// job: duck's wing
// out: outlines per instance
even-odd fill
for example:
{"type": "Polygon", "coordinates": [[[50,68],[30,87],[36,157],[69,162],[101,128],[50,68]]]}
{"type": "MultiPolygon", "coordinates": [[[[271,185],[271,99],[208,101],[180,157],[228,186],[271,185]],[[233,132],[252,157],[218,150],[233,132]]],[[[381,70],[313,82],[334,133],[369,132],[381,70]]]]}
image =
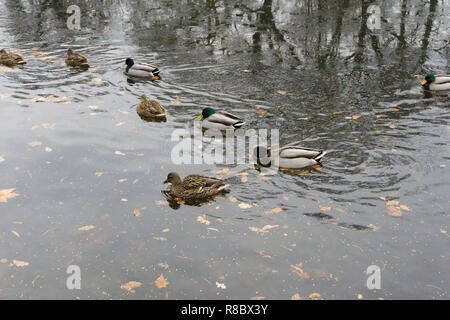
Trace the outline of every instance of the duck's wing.
{"type": "Polygon", "coordinates": [[[322,150],[306,148],[294,146],[288,146],[281,148],[279,151],[279,156],[282,158],[286,159],[305,158],[311,159],[318,160],[323,157],[325,153],[322,150]]]}
{"type": "Polygon", "coordinates": [[[155,74],[153,75],[158,75],[160,72],[159,68],[158,68],[155,66],[149,64],[143,63],[135,63],[132,67],[132,69],[139,71],[143,71],[151,73],[155,74]]]}
{"type": "Polygon", "coordinates": [[[208,122],[223,124],[227,126],[230,126],[239,127],[246,123],[240,118],[230,113],[223,111],[219,111],[207,118],[208,122]]]}
{"type": "Polygon", "coordinates": [[[435,80],[434,82],[435,84],[439,84],[450,83],[450,75],[446,75],[440,74],[442,75],[437,75],[435,76],[435,80]]]}
{"type": "Polygon", "coordinates": [[[221,190],[227,186],[224,181],[216,178],[199,175],[190,175],[183,178],[182,185],[185,190],[197,190],[198,192],[205,191],[213,189],[221,190]]]}

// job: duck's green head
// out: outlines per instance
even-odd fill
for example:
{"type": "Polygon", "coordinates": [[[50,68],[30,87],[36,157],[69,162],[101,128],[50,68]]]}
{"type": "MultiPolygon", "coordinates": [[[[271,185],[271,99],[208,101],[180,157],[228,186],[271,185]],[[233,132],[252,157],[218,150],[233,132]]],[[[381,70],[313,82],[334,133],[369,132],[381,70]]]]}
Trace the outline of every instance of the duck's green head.
{"type": "Polygon", "coordinates": [[[134,60],[131,58],[127,58],[125,62],[125,65],[129,66],[127,67],[132,67],[134,64],[134,60]]]}
{"type": "Polygon", "coordinates": [[[428,74],[427,76],[426,74],[425,80],[420,84],[423,86],[424,86],[431,83],[435,81],[435,75],[433,74],[428,74]]]}
{"type": "Polygon", "coordinates": [[[208,108],[204,108],[201,115],[197,117],[198,119],[207,118],[214,114],[215,112],[216,111],[211,108],[207,107],[208,108]]]}

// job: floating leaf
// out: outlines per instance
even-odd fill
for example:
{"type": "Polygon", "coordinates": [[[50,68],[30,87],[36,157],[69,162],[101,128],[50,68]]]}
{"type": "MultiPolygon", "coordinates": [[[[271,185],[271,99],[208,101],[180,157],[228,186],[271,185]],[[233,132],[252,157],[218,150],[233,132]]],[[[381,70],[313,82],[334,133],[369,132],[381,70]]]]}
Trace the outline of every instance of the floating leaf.
{"type": "Polygon", "coordinates": [[[399,205],[399,202],[395,200],[391,200],[386,203],[388,206],[392,205],[396,206],[399,205]]]}
{"type": "Polygon", "coordinates": [[[20,238],[20,237],[19,233],[13,230],[10,231],[17,237],[20,238]]]}
{"type": "Polygon", "coordinates": [[[85,226],[78,228],[79,231],[88,231],[96,228],[96,227],[92,225],[89,225],[85,226]]]}
{"type": "Polygon", "coordinates": [[[38,141],[33,141],[28,143],[29,146],[35,148],[33,147],[41,146],[42,144],[42,142],[38,141]]]}
{"type": "Polygon", "coordinates": [[[238,201],[237,198],[233,197],[235,196],[231,196],[230,195],[229,200],[234,203],[238,201]]]}
{"type": "Polygon", "coordinates": [[[278,90],[277,93],[281,95],[285,95],[288,93],[286,91],[282,90],[278,90]]]}
{"type": "Polygon", "coordinates": [[[320,211],[321,210],[325,212],[327,212],[331,210],[331,207],[330,207],[323,205],[319,204],[320,211]]]}
{"type": "Polygon", "coordinates": [[[132,294],[136,293],[134,289],[139,287],[143,284],[140,282],[135,281],[131,281],[121,285],[120,288],[125,290],[132,294]]]}
{"type": "Polygon", "coordinates": [[[313,293],[309,295],[309,298],[312,300],[322,300],[321,295],[318,293],[313,293]]]}
{"type": "Polygon", "coordinates": [[[140,216],[140,209],[136,208],[136,210],[135,208],[133,212],[134,216],[140,216]]]}
{"type": "Polygon", "coordinates": [[[105,173],[101,172],[97,172],[94,174],[98,177],[100,177],[105,173]]]}
{"type": "Polygon", "coordinates": [[[400,207],[402,210],[411,211],[411,209],[405,205],[400,205],[400,207]]]}
{"type": "Polygon", "coordinates": [[[402,212],[400,208],[395,206],[389,206],[388,209],[388,213],[387,211],[388,215],[390,215],[396,217],[402,216],[403,213],[402,212]]]}
{"type": "Polygon", "coordinates": [[[264,212],[267,214],[273,214],[282,212],[283,210],[283,209],[278,207],[276,208],[275,208],[271,210],[264,212]]]}
{"type": "Polygon", "coordinates": [[[258,114],[263,115],[267,114],[268,111],[264,109],[258,109],[257,112],[258,114]]]}
{"type": "Polygon", "coordinates": [[[226,285],[222,283],[220,283],[216,281],[216,284],[217,288],[224,289],[226,289],[226,285]]]}
{"type": "Polygon", "coordinates": [[[354,120],[356,120],[360,118],[362,116],[358,115],[353,115],[352,118],[354,120]]]}
{"type": "Polygon", "coordinates": [[[270,229],[279,227],[279,225],[267,225],[262,228],[253,227],[249,227],[249,231],[250,229],[251,231],[264,234],[265,233],[269,231],[267,230],[271,230],[270,229]]]}
{"type": "Polygon", "coordinates": [[[30,264],[27,262],[18,260],[14,260],[13,259],[12,264],[18,267],[22,267],[27,266],[30,264]]]}
{"type": "Polygon", "coordinates": [[[295,265],[291,265],[292,271],[298,275],[300,277],[305,279],[309,279],[311,277],[305,272],[304,272],[302,268],[301,268],[303,264],[304,263],[300,262],[299,263],[295,265]]]}
{"type": "Polygon", "coordinates": [[[248,177],[242,177],[241,180],[242,183],[244,183],[248,181],[248,177]]]}
{"type": "Polygon", "coordinates": [[[19,194],[12,192],[16,189],[14,188],[10,188],[12,189],[6,189],[0,190],[0,202],[6,203],[8,200],[9,199],[19,196],[19,194]]]}
{"type": "Polygon", "coordinates": [[[289,199],[287,195],[283,194],[283,196],[282,196],[285,201],[288,201],[289,199]]]}
{"type": "Polygon", "coordinates": [[[206,218],[206,214],[202,214],[202,215],[197,217],[197,221],[201,223],[206,225],[210,225],[210,220],[209,222],[206,218]]]}
{"type": "Polygon", "coordinates": [[[115,151],[115,154],[118,155],[124,156],[127,154],[120,152],[122,151],[115,151]]]}
{"type": "Polygon", "coordinates": [[[168,285],[167,278],[164,277],[162,273],[154,282],[157,287],[161,289],[161,288],[165,288],[168,285]]]}
{"type": "Polygon", "coordinates": [[[171,103],[176,104],[180,104],[181,102],[178,98],[176,99],[171,101],[171,103]]]}
{"type": "Polygon", "coordinates": [[[390,127],[388,128],[394,129],[397,127],[393,124],[392,124],[388,126],[390,127]]]}
{"type": "Polygon", "coordinates": [[[252,205],[245,203],[242,202],[238,205],[241,209],[245,209],[252,208],[252,205]]]}
{"type": "Polygon", "coordinates": [[[162,232],[165,233],[169,232],[171,230],[168,228],[164,229],[163,228],[162,232]]]}

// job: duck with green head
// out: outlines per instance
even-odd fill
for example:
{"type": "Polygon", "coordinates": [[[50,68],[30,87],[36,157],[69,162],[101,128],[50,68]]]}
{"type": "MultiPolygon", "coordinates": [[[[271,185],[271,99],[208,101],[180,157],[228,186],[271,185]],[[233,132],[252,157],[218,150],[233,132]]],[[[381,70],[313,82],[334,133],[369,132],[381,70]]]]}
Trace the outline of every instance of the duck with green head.
{"type": "Polygon", "coordinates": [[[202,121],[202,127],[205,129],[220,129],[218,130],[236,129],[240,128],[246,123],[242,119],[230,113],[223,111],[216,111],[208,106],[202,110],[202,114],[196,118],[203,120],[202,121]]]}
{"type": "Polygon", "coordinates": [[[441,91],[450,90],[450,75],[441,75],[427,74],[423,82],[421,84],[423,88],[423,89],[431,91],[441,91]]]}
{"type": "Polygon", "coordinates": [[[159,75],[160,71],[158,67],[148,64],[135,62],[132,58],[127,58],[124,65],[126,65],[125,75],[135,77],[143,78],[147,78],[152,80],[156,80],[161,79],[159,75]]]}
{"type": "Polygon", "coordinates": [[[170,193],[175,197],[187,200],[196,200],[208,198],[218,194],[222,192],[225,188],[229,186],[225,181],[216,178],[199,175],[195,174],[189,175],[182,179],[177,173],[173,172],[168,174],[167,178],[162,184],[171,184],[170,193]]]}

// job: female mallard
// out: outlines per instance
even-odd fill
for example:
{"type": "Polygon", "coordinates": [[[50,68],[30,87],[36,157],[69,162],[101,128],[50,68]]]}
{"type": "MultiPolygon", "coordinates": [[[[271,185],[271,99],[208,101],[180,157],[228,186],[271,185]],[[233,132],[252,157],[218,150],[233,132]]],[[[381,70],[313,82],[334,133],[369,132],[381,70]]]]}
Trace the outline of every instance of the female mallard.
{"type": "Polygon", "coordinates": [[[439,75],[430,74],[426,75],[425,79],[421,84],[422,86],[425,90],[438,91],[450,90],[450,75],[439,75]]]}
{"type": "Polygon", "coordinates": [[[202,127],[206,129],[217,129],[221,130],[232,129],[237,129],[243,126],[245,123],[242,119],[234,115],[224,111],[216,111],[209,107],[203,109],[202,114],[197,118],[202,120],[202,127]]]}
{"type": "Polygon", "coordinates": [[[74,67],[85,68],[89,68],[89,63],[86,57],[78,53],[73,52],[70,48],[67,50],[67,54],[66,59],[65,61],[68,66],[74,67]]]}
{"type": "Polygon", "coordinates": [[[137,108],[137,112],[142,119],[146,120],[159,119],[163,119],[167,116],[165,110],[157,101],[148,99],[146,95],[144,93],[141,97],[141,102],[138,104],[137,108]]]}
{"type": "Polygon", "coordinates": [[[153,80],[157,80],[160,79],[159,72],[160,74],[160,69],[155,66],[143,63],[135,63],[133,59],[131,58],[127,58],[124,64],[128,66],[127,67],[125,71],[125,75],[143,78],[148,78],[153,80]]]}
{"type": "Polygon", "coordinates": [[[171,184],[170,193],[175,197],[187,200],[204,199],[215,195],[219,193],[223,190],[229,186],[224,181],[216,178],[199,175],[188,175],[183,179],[176,173],[173,172],[168,175],[167,179],[162,184],[171,184]]]}
{"type": "Polygon", "coordinates": [[[0,64],[10,67],[14,67],[14,66],[26,64],[26,62],[20,55],[10,52],[6,52],[4,49],[0,50],[0,64]]]}
{"type": "Polygon", "coordinates": [[[258,164],[265,166],[271,166],[272,162],[278,160],[278,168],[295,169],[299,169],[316,165],[319,165],[321,158],[327,153],[323,151],[316,149],[312,149],[294,146],[289,146],[283,147],[276,152],[272,153],[264,147],[258,146],[255,153],[258,164]]]}

